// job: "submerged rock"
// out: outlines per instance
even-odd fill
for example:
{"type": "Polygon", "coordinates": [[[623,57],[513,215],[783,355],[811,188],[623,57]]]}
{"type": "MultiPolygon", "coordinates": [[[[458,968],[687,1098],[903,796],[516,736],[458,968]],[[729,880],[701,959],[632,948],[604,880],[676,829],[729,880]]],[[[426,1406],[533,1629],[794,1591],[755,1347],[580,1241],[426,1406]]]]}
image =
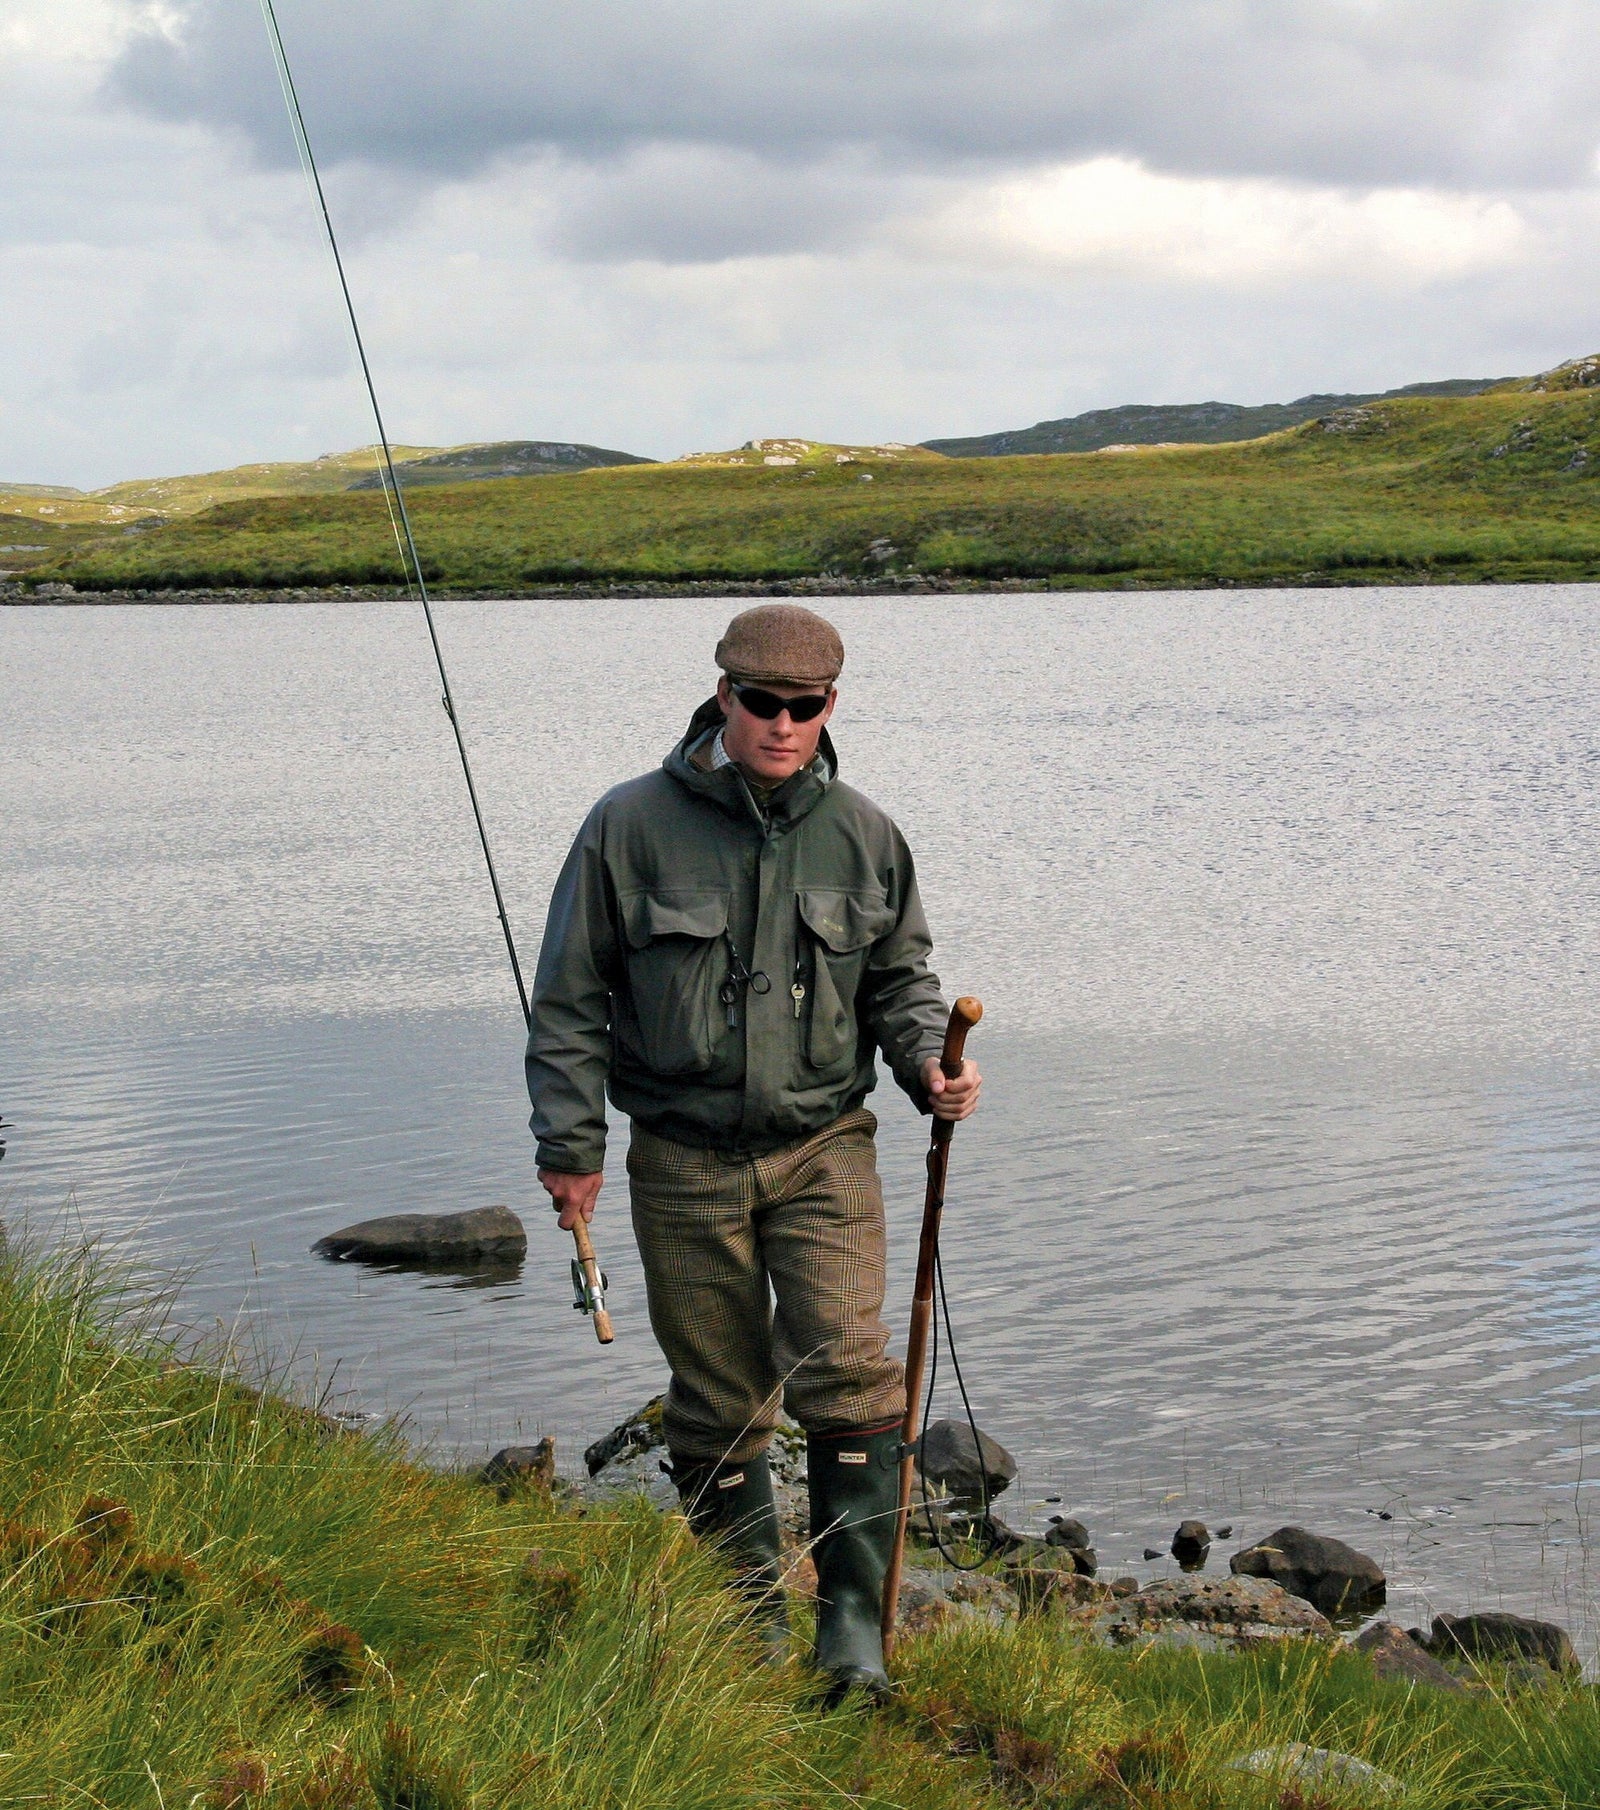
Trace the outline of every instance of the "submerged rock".
{"type": "Polygon", "coordinates": [[[1469,1687],[1408,1633],[1391,1622],[1380,1621],[1367,1628],[1352,1643],[1354,1650],[1367,1654],[1378,1677],[1404,1682],[1421,1684],[1459,1694],[1467,1693],[1469,1687]]]}
{"type": "Polygon", "coordinates": [[[978,1429],[975,1443],[973,1429],[965,1423],[942,1419],[926,1428],[918,1443],[917,1462],[919,1471],[929,1484],[946,1492],[952,1499],[969,1504],[982,1504],[985,1492],[991,1499],[1004,1491],[1019,1473],[1015,1459],[1000,1444],[978,1429]]]}
{"type": "Polygon", "coordinates": [[[1063,1550],[1072,1556],[1075,1570],[1086,1576],[1095,1577],[1098,1568],[1097,1555],[1091,1543],[1091,1537],[1084,1523],[1076,1518],[1057,1515],[1050,1518],[1050,1525],[1044,1537],[1047,1546],[1063,1550]]]}
{"type": "Polygon", "coordinates": [[[527,1237],[522,1222],[508,1207],[496,1206],[446,1214],[401,1214],[364,1221],[317,1239],[312,1253],[329,1259],[429,1264],[476,1258],[520,1259],[526,1253],[527,1237]]]}
{"type": "Polygon", "coordinates": [[[1461,1657],[1482,1660],[1533,1660],[1557,1673],[1576,1674],[1581,1667],[1569,1634],[1558,1625],[1506,1612],[1486,1612],[1462,1616],[1442,1615],[1434,1619],[1428,1649],[1438,1658],[1461,1657]]]}
{"type": "Polygon", "coordinates": [[[1340,1541],[1288,1525],[1232,1557],[1229,1565],[1235,1575],[1268,1579],[1312,1604],[1326,1616],[1362,1617],[1383,1606],[1386,1599],[1386,1577],[1375,1561],[1340,1541]]]}
{"type": "Polygon", "coordinates": [[[1193,1519],[1185,1519],[1173,1534],[1170,1550],[1173,1557],[1185,1571],[1203,1569],[1208,1557],[1210,1548],[1210,1534],[1204,1523],[1193,1519]]]}

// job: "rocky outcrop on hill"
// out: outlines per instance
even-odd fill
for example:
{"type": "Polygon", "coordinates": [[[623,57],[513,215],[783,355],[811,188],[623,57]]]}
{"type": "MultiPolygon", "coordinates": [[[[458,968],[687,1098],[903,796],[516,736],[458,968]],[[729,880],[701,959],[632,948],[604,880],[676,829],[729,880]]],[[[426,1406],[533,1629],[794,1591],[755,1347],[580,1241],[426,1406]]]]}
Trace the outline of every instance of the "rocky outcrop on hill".
{"type": "Polygon", "coordinates": [[[1523,387],[1531,393],[1546,393],[1600,386],[1600,353],[1568,361],[1528,381],[1523,387]]]}

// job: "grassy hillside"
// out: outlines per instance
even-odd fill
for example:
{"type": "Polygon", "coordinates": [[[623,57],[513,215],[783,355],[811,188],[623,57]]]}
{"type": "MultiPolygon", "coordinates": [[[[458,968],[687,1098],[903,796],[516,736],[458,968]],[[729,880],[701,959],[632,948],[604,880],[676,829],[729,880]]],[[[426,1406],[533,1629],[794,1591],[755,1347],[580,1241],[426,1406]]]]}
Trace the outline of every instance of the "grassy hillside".
{"type": "MultiPolygon", "coordinates": [[[[1404,398],[1347,409],[1263,440],[1227,445],[954,461],[911,448],[839,448],[780,443],[804,451],[727,453],[698,460],[482,485],[442,485],[416,494],[412,511],[429,578],[447,588],[509,591],[550,582],[946,575],[975,580],[1018,575],[1067,586],[1366,581],[1424,576],[1493,579],[1600,578],[1600,358],[1552,374],[1541,389],[1515,388],[1467,398],[1404,398]]],[[[50,572],[82,588],[187,588],[394,583],[400,572],[382,497],[349,494],[239,502],[137,537],[120,536],[57,564],[50,572]]]]}
{"type": "MultiPolygon", "coordinates": [[[[274,496],[325,495],[382,488],[377,449],[371,446],[309,460],[252,464],[218,471],[167,478],[127,480],[89,493],[62,486],[0,483],[0,569],[25,570],[71,553],[96,536],[134,536],[225,503],[274,496]]],[[[437,448],[397,445],[392,450],[403,487],[572,472],[605,466],[650,463],[637,455],[577,443],[512,441],[437,448]]]]}
{"type": "MultiPolygon", "coordinates": [[[[601,467],[652,463],[642,456],[580,443],[513,441],[470,445],[396,461],[402,490],[433,484],[569,473],[601,467]]],[[[351,490],[381,489],[383,480],[376,468],[348,485],[351,490]]]]}
{"type": "Polygon", "coordinates": [[[492,1489],[412,1463],[390,1436],[354,1436],[334,1421],[188,1363],[126,1327],[128,1307],[80,1257],[42,1264],[0,1249],[0,1803],[119,1810],[884,1810],[1314,1810],[1363,1801],[1346,1789],[1332,1798],[1235,1771],[1238,1757],[1292,1740],[1358,1755],[1401,1780],[1389,1810],[1595,1810],[1600,1803],[1600,1703],[1581,1683],[1447,1696],[1378,1680],[1363,1655],[1300,1644],[1252,1655],[1100,1650],[1048,1612],[1011,1627],[958,1621],[901,1644],[899,1701],[885,1714],[821,1713],[803,1667],[762,1668],[713,1567],[679,1522],[639,1504],[583,1514],[533,1492],[501,1500],[492,1489]]]}
{"type": "Polygon", "coordinates": [[[1219,443],[1263,437],[1343,408],[1408,396],[1468,396],[1482,393],[1507,380],[1494,380],[1450,380],[1412,385],[1380,393],[1343,394],[1317,393],[1284,404],[1244,405],[1216,402],[1170,405],[1131,405],[1090,411],[1071,417],[1042,421],[1029,428],[963,438],[929,440],[921,444],[948,457],[990,457],[1022,454],[1090,451],[1117,444],[1219,443]]]}

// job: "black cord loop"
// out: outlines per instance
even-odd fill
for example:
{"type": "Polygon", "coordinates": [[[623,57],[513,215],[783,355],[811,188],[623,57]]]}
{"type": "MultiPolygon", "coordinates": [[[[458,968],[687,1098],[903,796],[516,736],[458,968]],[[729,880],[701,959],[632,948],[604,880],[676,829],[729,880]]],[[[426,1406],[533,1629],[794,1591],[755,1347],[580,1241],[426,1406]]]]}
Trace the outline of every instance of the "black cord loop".
{"type": "Polygon", "coordinates": [[[976,1572],[999,1550],[1000,1542],[991,1518],[992,1503],[978,1430],[960,1364],[951,1320],[940,1251],[936,1249],[933,1260],[940,1308],[931,1326],[929,1375],[920,1423],[921,1438],[925,1438],[932,1405],[939,1364],[939,1322],[943,1320],[951,1361],[967,1424],[972,1434],[974,1458],[978,1470],[983,1507],[982,1518],[978,1525],[982,1553],[975,1561],[963,1562],[949,1549],[934,1519],[925,1468],[919,1465],[924,1518],[931,1542],[947,1565],[959,1572],[976,1572]]]}

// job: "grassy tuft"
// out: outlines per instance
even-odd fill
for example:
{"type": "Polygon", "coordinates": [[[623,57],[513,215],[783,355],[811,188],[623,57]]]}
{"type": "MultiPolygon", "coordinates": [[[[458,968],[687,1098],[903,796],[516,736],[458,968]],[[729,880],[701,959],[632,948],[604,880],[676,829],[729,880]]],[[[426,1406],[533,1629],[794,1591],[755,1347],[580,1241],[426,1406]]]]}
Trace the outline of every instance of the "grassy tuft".
{"type": "Polygon", "coordinates": [[[1600,1714],[1589,1686],[1440,1698],[1376,1680],[1360,1655],[1301,1646],[1247,1657],[1095,1649],[1062,1616],[1042,1615],[1015,1627],[952,1623],[901,1646],[902,1694],[887,1714],[823,1713],[803,1668],[764,1669],[735,1599],[679,1522],[640,1503],[585,1513],[535,1490],[510,1495],[414,1463],[391,1435],[358,1436],[217,1366],[182,1363],[133,1312],[137,1300],[88,1252],[43,1259],[0,1248],[0,1802],[110,1810],[746,1810],[854,1805],[915,1810],[1149,1805],[1178,1810],[1304,1810],[1333,1796],[1232,1769],[1239,1755],[1295,1741],[1355,1754],[1404,1781],[1399,1810],[1576,1810],[1600,1804],[1600,1714]]]}

